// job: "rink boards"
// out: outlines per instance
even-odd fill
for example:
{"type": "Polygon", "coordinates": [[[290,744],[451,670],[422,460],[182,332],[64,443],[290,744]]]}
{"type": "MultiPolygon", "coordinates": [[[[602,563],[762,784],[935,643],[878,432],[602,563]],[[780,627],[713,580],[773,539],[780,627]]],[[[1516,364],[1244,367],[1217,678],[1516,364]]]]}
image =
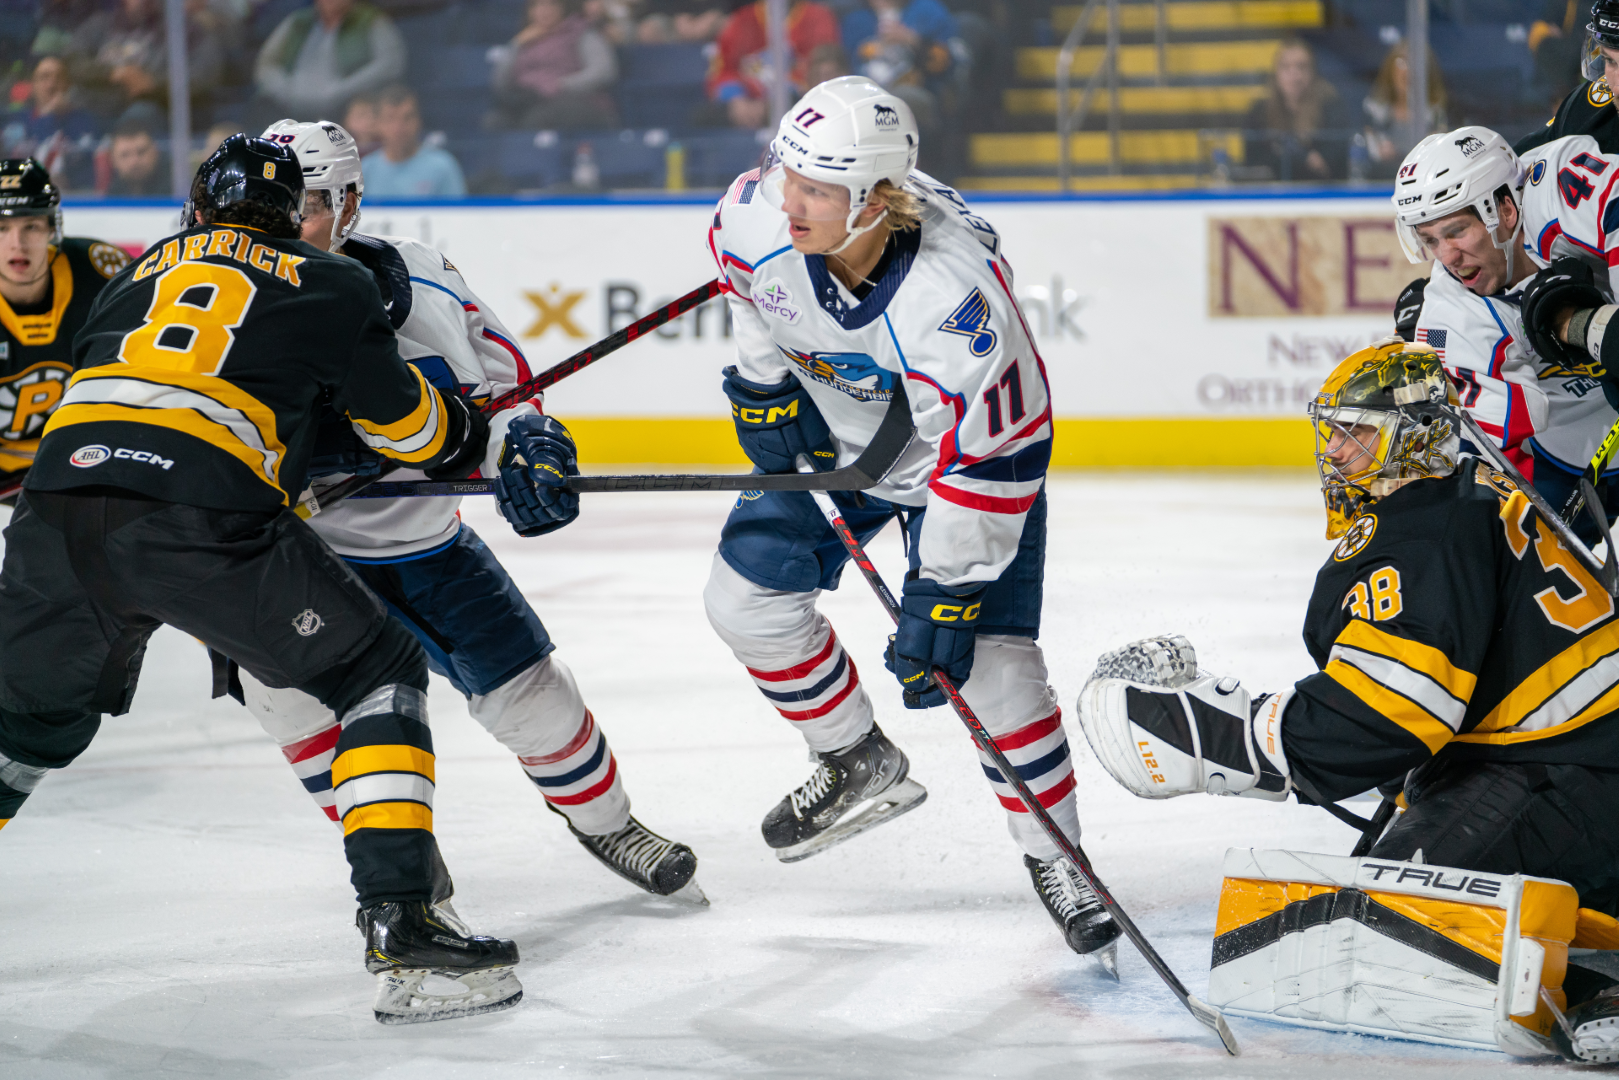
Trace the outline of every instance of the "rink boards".
{"type": "MultiPolygon", "coordinates": [[[[1405,283],[1428,270],[1408,263],[1395,240],[1386,192],[1316,192],[1282,198],[1225,193],[1184,196],[1051,198],[972,196],[969,205],[1000,232],[1018,296],[1049,374],[1058,427],[1054,468],[1283,467],[1310,464],[1310,438],[1302,409],[1335,361],[1390,331],[1392,303],[1405,283]]],[[[414,237],[438,246],[512,332],[536,369],[555,362],[709,278],[715,271],[706,244],[712,196],[366,204],[361,231],[414,237]]],[[[724,304],[717,300],[551,390],[548,401],[579,435],[583,458],[599,462],[740,463],[717,372],[733,355],[724,304]]],[[[172,204],[147,201],[125,205],[68,203],[66,229],[138,250],[179,227],[172,204]]]]}

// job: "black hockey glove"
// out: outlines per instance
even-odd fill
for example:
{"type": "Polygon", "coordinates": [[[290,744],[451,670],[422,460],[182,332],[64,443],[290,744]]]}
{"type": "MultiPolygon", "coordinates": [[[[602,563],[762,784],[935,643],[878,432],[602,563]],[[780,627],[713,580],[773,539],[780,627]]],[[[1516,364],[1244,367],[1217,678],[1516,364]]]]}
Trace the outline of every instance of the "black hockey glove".
{"type": "MultiPolygon", "coordinates": [[[[1591,265],[1576,257],[1565,257],[1556,260],[1533,276],[1523,290],[1521,304],[1525,331],[1531,346],[1542,359],[1573,369],[1589,366],[1590,360],[1582,342],[1565,344],[1556,337],[1557,319],[1563,311],[1598,308],[1609,301],[1597,286],[1591,265]]],[[[1594,376],[1601,377],[1601,371],[1591,371],[1594,376]]]]}
{"type": "Polygon", "coordinates": [[[350,474],[363,477],[371,477],[380,474],[384,457],[362,442],[348,418],[326,414],[317,427],[315,442],[307,469],[307,477],[311,479],[337,474],[350,474]]]}
{"type": "Polygon", "coordinates": [[[487,454],[490,430],[487,418],[477,407],[459,394],[452,392],[439,392],[445,407],[445,419],[448,425],[445,443],[445,455],[437,465],[423,470],[428,479],[443,481],[463,479],[479,468],[487,454]]]}
{"type": "Polygon", "coordinates": [[[901,603],[901,615],[896,633],[890,636],[884,665],[896,675],[904,692],[903,703],[906,708],[919,709],[944,705],[947,699],[931,678],[931,668],[940,667],[958,686],[969,677],[973,666],[975,637],[986,585],[976,584],[948,587],[918,576],[913,569],[904,580],[901,603]]]}
{"type": "Polygon", "coordinates": [[[579,514],[579,495],[562,487],[570,477],[579,475],[576,446],[564,425],[553,417],[541,415],[516,417],[509,424],[499,459],[499,476],[494,483],[498,509],[520,536],[533,537],[557,530],[572,522],[579,514]]]}
{"type": "Polygon", "coordinates": [[[1396,334],[1407,342],[1414,342],[1418,320],[1423,306],[1425,291],[1429,278],[1418,278],[1409,283],[1401,292],[1394,305],[1394,324],[1396,334]]]}
{"type": "Polygon", "coordinates": [[[790,375],[777,384],[766,386],[742,379],[734,366],[725,369],[724,390],[731,402],[739,443],[751,461],[765,473],[796,473],[796,458],[804,454],[820,469],[836,467],[836,453],[828,426],[813,401],[794,376],[790,375]]]}

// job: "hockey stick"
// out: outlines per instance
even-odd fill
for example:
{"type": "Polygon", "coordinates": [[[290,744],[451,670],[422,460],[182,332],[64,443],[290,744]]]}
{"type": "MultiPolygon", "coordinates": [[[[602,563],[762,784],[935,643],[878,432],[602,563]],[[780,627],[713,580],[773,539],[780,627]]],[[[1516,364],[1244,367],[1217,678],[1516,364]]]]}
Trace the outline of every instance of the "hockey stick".
{"type": "MultiPolygon", "coordinates": [[[[1619,419],[1612,426],[1584,471],[1583,476],[1594,487],[1600,480],[1602,473],[1610,466],[1616,450],[1619,450],[1619,419]]],[[[1566,521],[1572,522],[1587,504],[1584,488],[1582,484],[1572,492],[1563,509],[1563,515],[1566,521]]],[[[1592,512],[1599,517],[1604,511],[1599,508],[1592,512]]]]}
{"type": "MultiPolygon", "coordinates": [[[[1080,846],[1069,841],[1036,795],[996,745],[948,675],[938,667],[930,672],[936,685],[944,692],[950,705],[967,728],[973,741],[991,760],[1058,849],[1073,864],[1148,963],[1198,1021],[1217,1033],[1229,1055],[1239,1055],[1238,1044],[1221,1011],[1192,995],[1131,920],[1097,876],[1080,846]]],[[[810,493],[866,580],[895,623],[899,623],[900,607],[829,495],[817,490],[810,493]]],[[[809,465],[800,459],[801,472],[809,465]]]]}
{"type": "MultiPolygon", "coordinates": [[[[573,374],[720,294],[721,283],[716,279],[706,283],[528,379],[512,390],[481,405],[480,410],[488,416],[511,406],[573,374]]],[[[301,517],[313,517],[321,511],[374,485],[384,476],[402,467],[400,463],[391,459],[384,461],[379,472],[369,477],[352,476],[323,490],[296,508],[301,517]]],[[[476,492],[465,491],[452,494],[472,494],[476,492]]]]}
{"type": "MultiPolygon", "coordinates": [[[[1555,511],[1465,410],[1455,406],[1442,405],[1441,409],[1455,418],[1467,435],[1500,472],[1504,473],[1526,497],[1568,551],[1575,555],[1593,574],[1601,586],[1612,596],[1619,597],[1619,562],[1610,538],[1605,562],[1599,561],[1588,547],[1575,535],[1561,516],[1555,511]]],[[[1589,481],[1582,475],[1581,488],[1592,505],[1599,505],[1589,481]]],[[[1603,514],[1593,510],[1600,532],[1608,540],[1608,526],[1603,514]]]]}
{"type": "MultiPolygon", "coordinates": [[[[896,389],[878,430],[856,460],[844,468],[810,474],[661,474],[610,476],[581,476],[571,478],[565,487],[573,492],[658,491],[865,490],[878,484],[893,467],[915,436],[908,401],[902,390],[896,389]]],[[[494,489],[494,479],[455,481],[422,481],[374,484],[352,498],[386,498],[490,494],[494,489]]]]}

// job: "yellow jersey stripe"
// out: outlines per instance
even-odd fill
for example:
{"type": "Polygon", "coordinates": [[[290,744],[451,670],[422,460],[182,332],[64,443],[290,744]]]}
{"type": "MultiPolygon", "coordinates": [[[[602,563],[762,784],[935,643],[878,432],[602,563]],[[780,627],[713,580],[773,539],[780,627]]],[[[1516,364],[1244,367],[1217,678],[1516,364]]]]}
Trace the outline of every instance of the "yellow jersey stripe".
{"type": "Polygon", "coordinates": [[[1336,643],[1389,657],[1427,676],[1464,704],[1469,702],[1477,684],[1477,676],[1455,666],[1441,650],[1420,642],[1389,633],[1362,619],[1352,619],[1336,639],[1336,643]]]}
{"type": "Polygon", "coordinates": [[[414,802],[371,803],[355,808],[343,818],[344,835],[347,836],[360,829],[367,828],[390,829],[420,829],[431,833],[433,826],[433,811],[425,805],[414,802]]]}
{"type": "Polygon", "coordinates": [[[230,428],[207,418],[192,409],[154,409],[111,404],[62,405],[53,416],[47,430],[54,430],[78,424],[105,421],[112,421],[166,428],[192,436],[238,458],[259,478],[275,489],[283,505],[289,504],[288,497],[278,484],[265,476],[263,471],[264,457],[262,453],[242,442],[230,428]]]}
{"type": "Polygon", "coordinates": [[[1474,735],[1500,731],[1520,724],[1566,686],[1607,656],[1619,650],[1619,619],[1590,632],[1548,661],[1514,687],[1474,729],[1474,735]]]}
{"type": "Polygon", "coordinates": [[[1457,741],[1479,744],[1503,745],[1549,738],[1563,735],[1595,720],[1603,718],[1619,709],[1619,685],[1615,685],[1569,720],[1545,728],[1514,731],[1483,732],[1479,730],[1457,737],[1457,741]]]}
{"type": "Polygon", "coordinates": [[[388,744],[352,748],[338,756],[332,766],[333,788],[354,777],[375,772],[408,772],[420,774],[430,780],[434,780],[434,757],[432,753],[408,745],[388,744]]]}
{"type": "Polygon", "coordinates": [[[70,380],[63,398],[64,404],[86,399],[75,395],[99,396],[102,401],[111,393],[118,402],[134,405],[161,405],[165,387],[177,388],[208,399],[245,417],[256,430],[266,451],[274,455],[276,472],[287,450],[279,438],[276,418],[272,409],[225,379],[172,369],[126,364],[110,364],[77,372],[70,380]],[[86,385],[102,379],[115,380],[116,389],[86,385]]]}
{"type": "Polygon", "coordinates": [[[1402,728],[1424,743],[1431,753],[1436,753],[1455,736],[1448,726],[1409,699],[1391,690],[1343,660],[1330,661],[1324,671],[1371,709],[1402,728]]]}
{"type": "Polygon", "coordinates": [[[417,407],[403,419],[387,424],[379,424],[364,419],[350,418],[367,437],[363,440],[375,450],[403,461],[413,462],[427,460],[441,451],[446,436],[443,403],[436,388],[432,387],[415,367],[409,367],[417,379],[420,395],[417,407]]]}

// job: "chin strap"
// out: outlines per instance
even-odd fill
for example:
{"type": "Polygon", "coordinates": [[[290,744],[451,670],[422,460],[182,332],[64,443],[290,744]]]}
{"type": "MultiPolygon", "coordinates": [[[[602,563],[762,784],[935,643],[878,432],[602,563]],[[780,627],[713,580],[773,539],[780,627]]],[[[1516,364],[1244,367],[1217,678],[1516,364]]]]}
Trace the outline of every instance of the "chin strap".
{"type": "Polygon", "coordinates": [[[882,211],[872,222],[864,226],[853,224],[866,207],[862,205],[862,209],[850,215],[848,226],[849,231],[844,239],[834,247],[820,254],[824,256],[838,255],[848,248],[852,242],[860,236],[870,231],[883,221],[888,211],[885,206],[882,211]]]}

